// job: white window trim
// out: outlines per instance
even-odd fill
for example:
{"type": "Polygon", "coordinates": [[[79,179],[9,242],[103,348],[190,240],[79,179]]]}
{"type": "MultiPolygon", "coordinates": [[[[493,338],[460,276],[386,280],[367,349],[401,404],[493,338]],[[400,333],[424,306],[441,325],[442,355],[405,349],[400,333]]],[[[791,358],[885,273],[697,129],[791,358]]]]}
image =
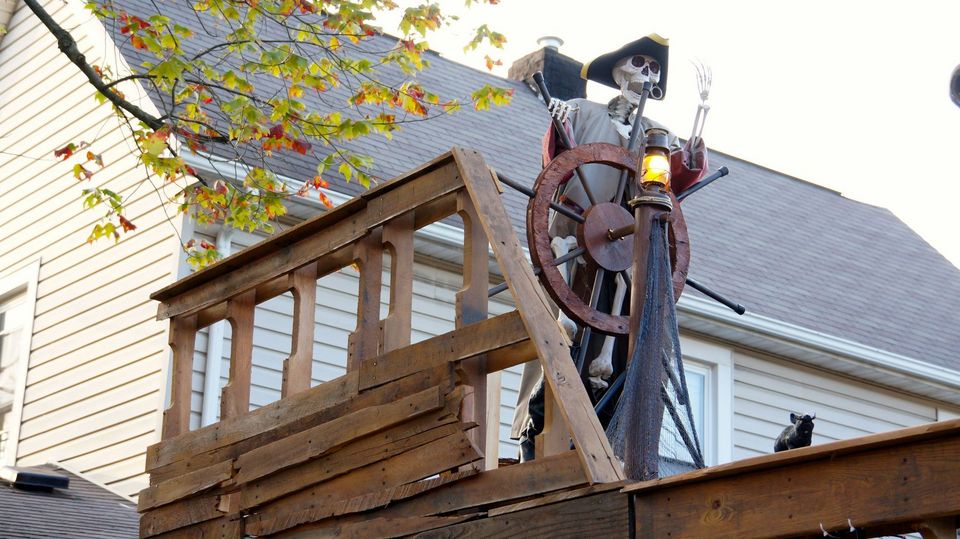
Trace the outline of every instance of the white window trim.
{"type": "Polygon", "coordinates": [[[684,357],[708,368],[710,372],[707,378],[704,398],[705,406],[705,423],[702,434],[705,448],[705,460],[709,466],[732,461],[733,450],[733,354],[730,348],[680,335],[681,350],[684,357]]]}
{"type": "Polygon", "coordinates": [[[23,337],[20,343],[20,358],[15,376],[14,400],[10,415],[12,427],[9,432],[4,457],[0,465],[15,466],[18,447],[19,434],[23,408],[26,382],[30,359],[30,354],[34,323],[36,301],[40,264],[39,259],[19,269],[0,277],[0,297],[5,297],[21,290],[25,290],[25,311],[29,316],[29,322],[23,325],[23,337]]]}

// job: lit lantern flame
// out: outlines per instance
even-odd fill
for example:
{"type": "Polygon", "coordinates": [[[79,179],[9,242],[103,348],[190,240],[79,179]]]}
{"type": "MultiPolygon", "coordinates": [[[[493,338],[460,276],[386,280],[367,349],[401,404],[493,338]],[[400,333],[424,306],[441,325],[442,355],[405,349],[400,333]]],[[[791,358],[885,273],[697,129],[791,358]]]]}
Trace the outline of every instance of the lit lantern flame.
{"type": "Polygon", "coordinates": [[[669,188],[671,174],[670,159],[665,149],[657,147],[650,147],[644,156],[642,164],[641,181],[643,184],[652,183],[659,184],[665,188],[669,188]]]}

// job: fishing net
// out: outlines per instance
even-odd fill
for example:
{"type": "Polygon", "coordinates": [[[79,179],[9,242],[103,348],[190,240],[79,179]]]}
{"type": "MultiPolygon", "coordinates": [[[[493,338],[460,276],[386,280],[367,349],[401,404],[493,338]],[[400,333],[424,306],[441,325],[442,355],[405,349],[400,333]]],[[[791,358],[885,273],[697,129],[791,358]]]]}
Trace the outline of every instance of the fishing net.
{"type": "Polygon", "coordinates": [[[627,367],[622,393],[606,431],[614,452],[623,462],[626,476],[631,479],[646,480],[704,467],[702,449],[696,429],[681,356],[669,257],[668,235],[665,227],[653,226],[651,233],[647,277],[647,290],[640,327],[637,348],[627,367]],[[645,454],[659,457],[644,459],[645,454]]]}

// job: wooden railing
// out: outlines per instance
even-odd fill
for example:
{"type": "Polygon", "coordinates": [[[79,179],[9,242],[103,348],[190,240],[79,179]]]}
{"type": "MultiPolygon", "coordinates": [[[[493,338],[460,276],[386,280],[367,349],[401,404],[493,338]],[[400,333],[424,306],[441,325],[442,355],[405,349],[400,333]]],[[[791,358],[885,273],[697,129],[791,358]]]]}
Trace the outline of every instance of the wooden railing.
{"type": "MultiPolygon", "coordinates": [[[[363,444],[372,434],[428,412],[438,414],[454,405],[453,418],[468,446],[460,450],[455,438],[444,454],[430,453],[422,476],[398,474],[397,482],[419,479],[452,468],[468,473],[496,469],[496,459],[483,459],[497,443],[499,402],[487,402],[487,374],[539,357],[546,374],[548,392],[544,458],[556,454],[559,482],[547,488],[518,479],[511,495],[522,496],[538,489],[622,480],[622,475],[571,360],[567,343],[532,272],[500,201],[493,173],[476,152],[456,149],[424,166],[155,293],[161,319],[170,319],[172,358],[170,405],[164,413],[162,441],[148,449],[147,466],[152,485],[140,495],[143,535],[153,535],[231,515],[230,523],[245,515],[246,533],[267,534],[322,517],[306,509],[294,492],[322,480],[298,472],[299,468],[344,444],[363,444]],[[456,295],[455,330],[411,346],[411,310],[413,294],[413,232],[456,213],[464,224],[463,286],[456,295]],[[356,329],[349,335],[345,376],[310,388],[317,280],[352,264],[359,269],[356,329]],[[251,412],[250,401],[255,306],[288,291],[294,298],[291,354],[283,363],[281,399],[251,412]],[[232,327],[229,379],[222,391],[220,422],[190,432],[191,368],[197,331],[222,319],[232,327]],[[518,311],[488,318],[490,249],[513,295],[518,311]],[[382,279],[385,253],[390,257],[389,313],[380,319],[382,279]],[[279,497],[289,505],[264,504],[279,497]],[[286,516],[287,508],[300,516],[286,516]]],[[[351,488],[339,486],[340,496],[351,488]]],[[[412,466],[398,461],[390,466],[412,466]]]]}

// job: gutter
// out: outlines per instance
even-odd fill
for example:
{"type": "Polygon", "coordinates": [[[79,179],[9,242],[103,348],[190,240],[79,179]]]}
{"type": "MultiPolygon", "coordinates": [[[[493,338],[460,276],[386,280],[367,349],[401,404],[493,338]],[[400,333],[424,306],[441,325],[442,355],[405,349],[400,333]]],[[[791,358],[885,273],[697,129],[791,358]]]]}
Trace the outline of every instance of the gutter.
{"type": "Polygon", "coordinates": [[[786,350],[793,351],[787,357],[795,357],[807,363],[836,372],[843,372],[899,390],[906,390],[954,404],[960,404],[960,372],[955,370],[813,330],[750,312],[742,316],[735,315],[724,307],[704,298],[684,295],[678,304],[678,316],[683,326],[708,335],[736,342],[745,346],[780,355],[786,350]]]}

